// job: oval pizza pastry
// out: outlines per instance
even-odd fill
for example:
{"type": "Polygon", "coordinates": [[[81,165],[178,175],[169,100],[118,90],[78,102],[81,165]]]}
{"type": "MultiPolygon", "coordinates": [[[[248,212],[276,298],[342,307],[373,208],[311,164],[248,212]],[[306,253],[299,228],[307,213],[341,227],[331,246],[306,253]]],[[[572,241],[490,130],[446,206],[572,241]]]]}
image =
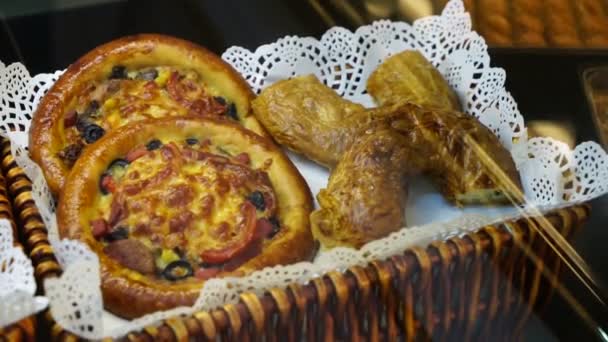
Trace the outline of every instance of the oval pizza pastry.
{"type": "Polygon", "coordinates": [[[58,207],[58,226],[62,238],[78,239],[88,244],[100,257],[104,303],[109,311],[126,318],[194,303],[205,280],[211,277],[240,274],[277,264],[288,264],[312,257],[314,243],[309,227],[309,215],[312,209],[312,197],[303,179],[288,158],[269,140],[226,120],[188,117],[147,120],[135,122],[108,133],[84,152],[76,162],[61,194],[58,207]]]}
{"type": "Polygon", "coordinates": [[[211,52],[193,43],[167,36],[147,34],[122,38],[103,45],[86,54],[70,66],[42,99],[34,115],[30,132],[30,150],[32,159],[41,165],[50,188],[57,195],[69,171],[84,149],[110,131],[130,122],[151,118],[192,115],[204,117],[221,117],[239,122],[247,128],[262,135],[266,134],[250,112],[250,102],[253,95],[247,84],[234,69],[211,52]]]}

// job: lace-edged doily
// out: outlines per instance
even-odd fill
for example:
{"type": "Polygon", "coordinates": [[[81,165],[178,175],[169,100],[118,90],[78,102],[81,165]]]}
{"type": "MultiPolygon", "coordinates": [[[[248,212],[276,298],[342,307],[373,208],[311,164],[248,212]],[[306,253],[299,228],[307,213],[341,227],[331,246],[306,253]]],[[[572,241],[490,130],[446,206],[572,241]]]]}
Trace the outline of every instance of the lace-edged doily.
{"type": "Polygon", "coordinates": [[[4,219],[0,219],[0,304],[0,328],[16,322],[24,318],[34,314],[44,309],[48,304],[48,300],[43,297],[39,297],[35,296],[36,288],[36,283],[34,277],[34,269],[30,259],[25,255],[20,247],[14,246],[13,234],[13,230],[10,222],[4,219]]]}
{"type": "MultiPolygon", "coordinates": [[[[608,189],[608,167],[606,154],[600,146],[591,142],[579,145],[573,150],[566,145],[550,138],[536,138],[528,140],[525,124],[515,101],[504,86],[506,76],[504,70],[492,67],[484,40],[471,29],[471,21],[460,0],[451,0],[441,15],[423,18],[411,25],[399,22],[379,21],[353,32],[337,27],[326,32],[320,40],[308,37],[286,37],[252,51],[237,47],[230,48],[221,56],[242,73],[256,92],[278,80],[298,75],[312,73],[346,98],[371,106],[372,101],[365,91],[366,78],[387,56],[408,49],[419,49],[440,71],[459,96],[466,112],[476,117],[494,132],[511,152],[521,174],[528,206],[499,211],[493,210],[461,211],[439,206],[452,211],[440,221],[409,227],[367,244],[361,249],[338,248],[319,254],[313,264],[307,262],[264,269],[245,277],[214,279],[206,282],[195,305],[156,313],[128,322],[117,319],[102,310],[98,259],[87,247],[76,241],[59,241],[57,234],[53,200],[38,166],[29,159],[27,152],[27,136],[32,111],[40,98],[62,72],[31,77],[21,64],[0,65],[0,130],[11,139],[16,160],[33,182],[33,195],[49,230],[50,240],[64,269],[62,278],[46,280],[45,286],[54,317],[64,328],[83,337],[95,339],[107,336],[117,337],[174,315],[191,313],[238,301],[238,295],[246,290],[261,294],[267,289],[284,286],[293,282],[303,283],[330,270],[341,270],[353,265],[363,265],[375,259],[383,259],[414,246],[424,246],[432,241],[462,234],[502,220],[518,218],[524,215],[539,215],[549,210],[588,200],[604,194],[608,189]],[[82,286],[72,286],[76,278],[82,286]]],[[[291,156],[315,193],[327,182],[327,171],[296,156],[291,156]]]]}

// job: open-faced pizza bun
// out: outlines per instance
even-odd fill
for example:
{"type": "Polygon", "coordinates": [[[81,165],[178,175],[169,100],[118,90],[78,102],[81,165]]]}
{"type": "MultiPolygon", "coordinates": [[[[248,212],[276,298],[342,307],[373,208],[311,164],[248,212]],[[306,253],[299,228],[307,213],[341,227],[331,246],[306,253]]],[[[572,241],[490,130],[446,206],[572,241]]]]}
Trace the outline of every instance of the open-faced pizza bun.
{"type": "Polygon", "coordinates": [[[73,167],[59,198],[58,224],[61,237],[82,240],[100,256],[104,304],[108,310],[122,317],[131,318],[155,311],[193,304],[204,281],[211,277],[246,273],[267,266],[297,262],[312,257],[314,243],[309,227],[309,215],[312,209],[312,198],[305,182],[292,163],[273,142],[227,120],[190,118],[168,118],[138,121],[109,132],[96,143],[84,151],[73,167]]]}
{"type": "Polygon", "coordinates": [[[259,134],[267,135],[250,112],[250,102],[253,95],[245,80],[230,66],[217,56],[200,46],[180,39],[160,35],[146,34],[122,38],[103,45],[89,52],[71,65],[42,99],[33,117],[30,133],[30,155],[42,168],[51,190],[55,193],[59,192],[71,167],[84,149],[109,131],[133,121],[150,118],[191,115],[223,117],[240,122],[244,126],[259,134]]]}

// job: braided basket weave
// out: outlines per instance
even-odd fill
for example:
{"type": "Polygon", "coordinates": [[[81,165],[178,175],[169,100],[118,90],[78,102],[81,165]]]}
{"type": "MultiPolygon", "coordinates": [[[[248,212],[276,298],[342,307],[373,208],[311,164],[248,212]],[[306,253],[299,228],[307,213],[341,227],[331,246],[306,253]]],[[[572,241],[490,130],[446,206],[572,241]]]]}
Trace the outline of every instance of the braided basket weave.
{"type": "MultiPolygon", "coordinates": [[[[168,319],[160,325],[127,335],[123,339],[135,341],[161,340],[166,341],[208,340],[219,341],[282,340],[295,341],[422,340],[474,340],[511,341],[518,338],[530,314],[548,301],[557,282],[561,262],[536,232],[537,223],[533,218],[481,228],[478,232],[433,243],[427,248],[415,248],[384,261],[376,261],[365,267],[351,267],[344,273],[332,272],[305,285],[292,285],[286,289],[273,289],[261,298],[251,294],[242,295],[239,303],[209,312],[199,312],[191,316],[168,319]],[[539,258],[529,259],[530,251],[539,258]]],[[[13,159],[8,140],[1,143],[1,166],[11,203],[7,203],[5,192],[0,191],[0,214],[9,215],[12,203],[24,243],[35,267],[35,275],[40,285],[45,278],[59,275],[61,271],[48,240],[47,232],[31,196],[31,183],[13,159]]],[[[568,239],[588,217],[590,207],[585,204],[550,212],[545,218],[568,239]]],[[[44,315],[47,320],[50,339],[72,341],[80,339],[55,323],[48,311],[44,315]]],[[[18,328],[17,337],[28,336],[26,328],[18,328]]]]}
{"type": "MultiPolygon", "coordinates": [[[[0,328],[0,341],[9,341],[13,342],[22,341],[35,341],[36,335],[36,316],[31,316],[4,328],[0,328]]],[[[5,219],[9,221],[13,227],[14,237],[14,241],[19,241],[19,232],[13,216],[13,208],[9,196],[9,192],[7,188],[7,182],[4,174],[0,174],[0,219],[5,219]]]]}

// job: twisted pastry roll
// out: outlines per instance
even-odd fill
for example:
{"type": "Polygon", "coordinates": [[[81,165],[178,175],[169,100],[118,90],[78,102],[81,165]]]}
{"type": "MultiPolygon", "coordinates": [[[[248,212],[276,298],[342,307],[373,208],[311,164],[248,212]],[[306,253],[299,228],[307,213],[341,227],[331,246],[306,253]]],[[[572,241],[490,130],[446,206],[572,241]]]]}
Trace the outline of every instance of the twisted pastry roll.
{"type": "Polygon", "coordinates": [[[406,179],[407,162],[409,151],[403,147],[403,137],[388,127],[384,126],[378,129],[372,129],[362,134],[346,152],[341,160],[331,174],[327,188],[321,190],[317,197],[321,208],[311,214],[311,226],[314,237],[326,248],[341,246],[359,247],[369,241],[383,237],[405,225],[406,179]]]}
{"type": "MultiPolygon", "coordinates": [[[[424,173],[432,177],[446,198],[457,205],[480,203],[495,203],[518,202],[521,186],[518,173],[509,152],[501,144],[494,134],[473,117],[458,112],[424,108],[414,104],[393,105],[350,113],[340,121],[326,121],[328,117],[320,114],[327,110],[311,111],[299,106],[302,98],[312,98],[314,94],[299,93],[300,97],[291,97],[293,102],[290,106],[285,97],[275,95],[290,89],[313,89],[298,83],[312,83],[319,87],[325,87],[308,76],[289,80],[265,89],[253,103],[254,112],[270,133],[282,143],[289,142],[290,147],[312,159],[321,161],[325,165],[334,166],[327,188],[317,196],[322,209],[311,216],[311,222],[315,236],[326,246],[347,245],[356,247],[402,227],[404,222],[403,211],[405,200],[403,178],[415,173],[424,173]],[[351,237],[343,232],[352,232],[351,237]],[[292,110],[283,110],[287,106],[292,110]]],[[[341,99],[331,104],[351,108],[353,104],[341,99]]],[[[316,104],[323,103],[322,98],[318,98],[316,104]]],[[[313,93],[318,94],[318,88],[313,93]]]]}
{"type": "Polygon", "coordinates": [[[414,104],[380,107],[367,112],[375,121],[358,136],[344,154],[331,174],[327,188],[322,190],[317,197],[321,208],[311,214],[311,223],[314,236],[326,247],[341,245],[360,247],[365,243],[387,235],[403,227],[406,192],[405,187],[408,176],[421,172],[431,176],[445,197],[458,205],[480,203],[519,202],[521,186],[518,173],[509,153],[489,130],[472,117],[458,112],[425,109],[414,104]]]}
{"type": "Polygon", "coordinates": [[[367,89],[370,94],[379,105],[394,104],[408,102],[445,109],[458,110],[460,106],[457,96],[442,77],[438,70],[418,51],[404,51],[389,58],[376,69],[370,76],[367,82],[367,89]]]}
{"type": "Polygon", "coordinates": [[[272,135],[277,142],[296,152],[306,155],[310,159],[330,168],[338,161],[340,156],[351,142],[351,138],[359,129],[359,125],[345,125],[344,122],[350,120],[353,113],[364,111],[364,107],[343,99],[331,89],[324,85],[314,75],[308,75],[280,81],[265,89],[252,103],[252,107],[256,116],[266,128],[272,131],[272,135]]]}

